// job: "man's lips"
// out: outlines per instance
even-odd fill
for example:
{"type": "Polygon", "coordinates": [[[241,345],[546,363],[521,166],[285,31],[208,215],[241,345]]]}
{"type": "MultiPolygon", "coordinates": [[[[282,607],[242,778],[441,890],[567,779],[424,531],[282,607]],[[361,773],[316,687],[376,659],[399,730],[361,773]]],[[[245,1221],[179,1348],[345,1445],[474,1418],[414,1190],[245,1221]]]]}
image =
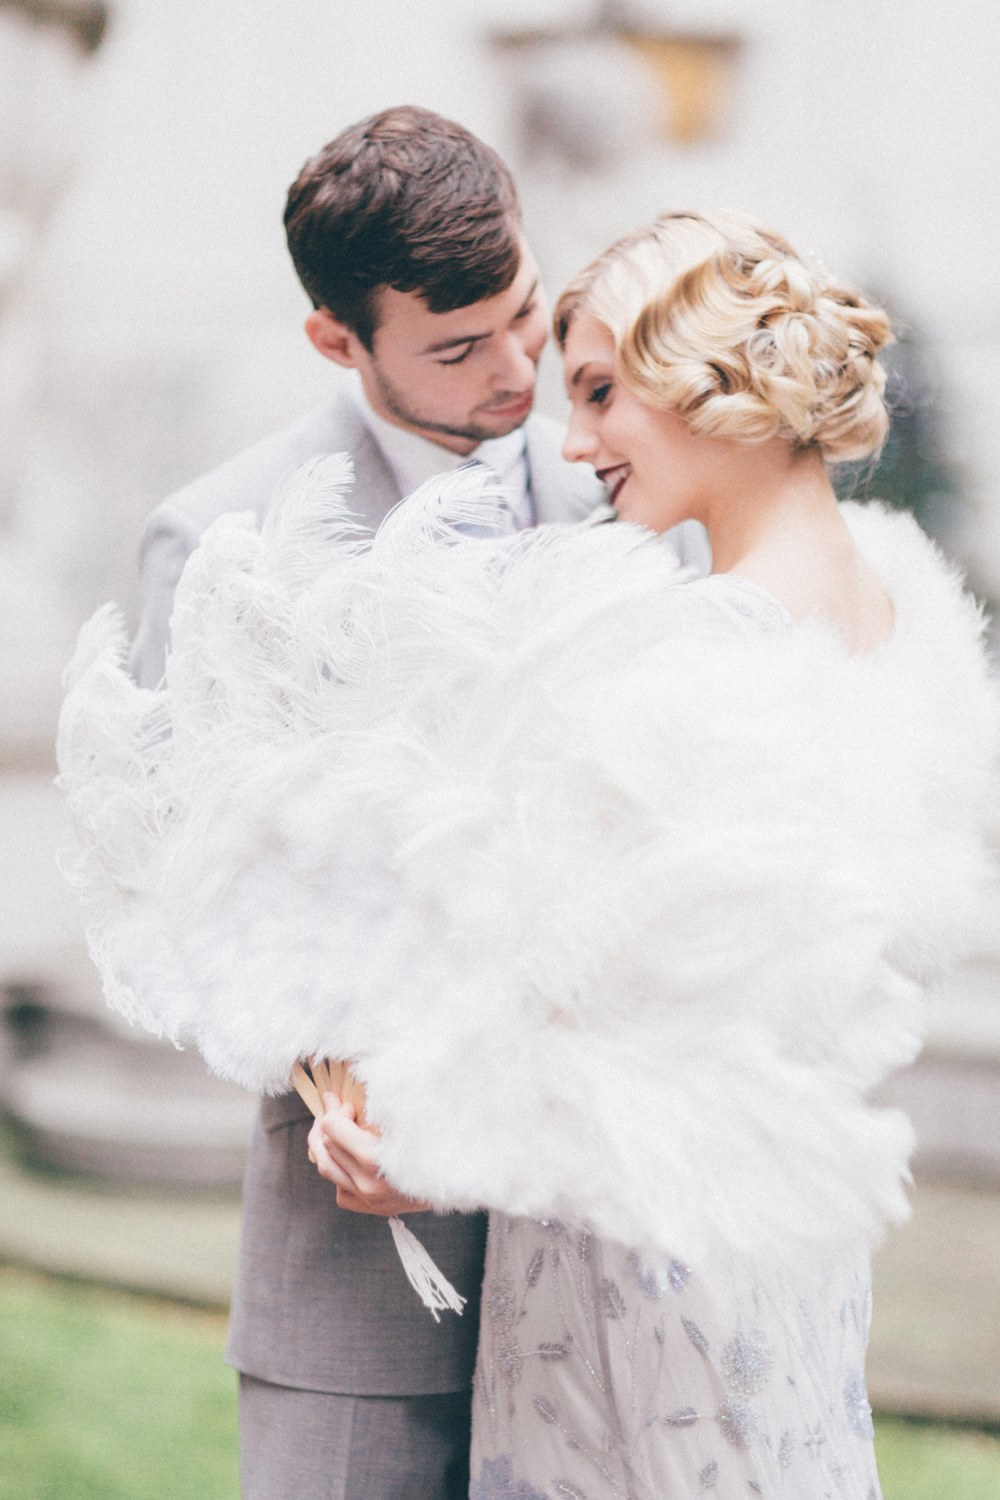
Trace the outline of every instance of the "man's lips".
{"type": "Polygon", "coordinates": [[[533,403],[533,392],[529,392],[524,395],[514,398],[503,403],[499,403],[481,408],[486,415],[504,418],[525,415],[529,412],[533,403]]]}
{"type": "Polygon", "coordinates": [[[630,464],[623,464],[603,469],[597,470],[597,477],[607,486],[609,493],[609,503],[614,505],[623,487],[631,475],[632,469],[630,464]]]}

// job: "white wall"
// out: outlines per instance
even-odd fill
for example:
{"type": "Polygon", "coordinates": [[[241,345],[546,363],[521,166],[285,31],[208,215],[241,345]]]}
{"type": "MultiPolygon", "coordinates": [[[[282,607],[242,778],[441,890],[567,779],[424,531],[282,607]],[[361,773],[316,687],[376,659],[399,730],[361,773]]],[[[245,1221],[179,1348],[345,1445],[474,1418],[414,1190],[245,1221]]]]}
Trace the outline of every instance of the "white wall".
{"type": "MultiPolygon", "coordinates": [[[[618,233],[666,208],[738,206],[772,223],[830,267],[889,299],[892,312],[924,334],[945,381],[939,397],[947,455],[960,469],[972,506],[964,547],[978,584],[1000,600],[1000,257],[995,244],[1000,217],[1000,106],[1000,25],[994,0],[909,0],[892,6],[854,0],[641,0],[640,10],[675,25],[743,32],[731,126],[719,139],[685,146],[661,142],[585,182],[556,182],[551,171],[534,173],[530,159],[518,161],[533,223],[558,285],[586,255],[618,233]]],[[[591,128],[601,131],[602,111],[594,109],[591,128]]]]}
{"type": "MultiPolygon", "coordinates": [[[[886,292],[929,334],[948,378],[946,435],[977,504],[972,547],[981,580],[1000,594],[1000,261],[992,241],[998,210],[996,80],[1000,75],[1000,33],[992,0],[874,5],[868,0],[642,0],[675,23],[738,27],[745,35],[730,130],[718,140],[686,147],[640,138],[608,166],[576,176],[521,145],[510,70],[481,39],[492,26],[586,18],[592,8],[579,0],[300,0],[118,0],[107,43],[62,89],[72,130],[55,131],[45,145],[55,183],[66,162],[77,172],[54,217],[39,219],[29,276],[0,308],[0,369],[18,372],[0,395],[9,441],[0,462],[0,502],[6,496],[7,548],[78,618],[110,593],[132,606],[135,547],[145,511],[172,488],[323,398],[337,374],[310,349],[299,328],[307,306],[287,262],[280,222],[285,190],[304,158],[351,120],[393,102],[424,103],[461,119],[508,153],[523,183],[527,224],[553,290],[616,233],[668,206],[735,205],[755,211],[834,267],[886,292]]],[[[607,75],[581,86],[563,76],[585,130],[599,140],[628,122],[631,103],[609,52],[607,75]]],[[[48,646],[37,668],[51,680],[60,647],[48,646]]],[[[558,371],[549,367],[544,400],[558,407],[558,371]]],[[[38,36],[21,32],[22,56],[37,58],[38,36]]],[[[9,153],[0,156],[0,196],[12,179],[9,153]]],[[[22,149],[39,151],[43,136],[22,130],[22,149]]]]}

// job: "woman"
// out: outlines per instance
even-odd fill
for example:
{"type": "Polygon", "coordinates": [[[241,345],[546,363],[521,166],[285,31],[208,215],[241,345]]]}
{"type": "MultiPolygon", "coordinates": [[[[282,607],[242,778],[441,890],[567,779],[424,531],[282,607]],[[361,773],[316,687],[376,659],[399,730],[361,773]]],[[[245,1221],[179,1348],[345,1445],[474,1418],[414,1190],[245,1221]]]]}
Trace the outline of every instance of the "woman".
{"type": "MultiPolygon", "coordinates": [[[[849,289],[807,269],[785,241],[741,219],[670,214],[616,244],[570,284],[554,313],[572,411],[565,455],[594,465],[620,518],[662,532],[691,517],[708,527],[715,568],[709,580],[686,583],[690,631],[745,633],[791,630],[801,621],[825,620],[852,654],[877,651],[893,631],[893,602],[855,540],[834,498],[827,462],[863,458],[879,449],[888,428],[878,350],[890,339],[889,319],[849,289]]],[[[476,1402],[473,1496],[693,1495],[699,1493],[874,1497],[878,1491],[863,1370],[871,1301],[864,1243],[794,1276],[759,1259],[731,1256],[689,1267],[678,1260],[645,1261],[628,1250],[545,1224],[493,1215],[489,1242],[476,1402]],[[531,1364],[519,1350],[544,1351],[531,1364]]]]}
{"type": "MultiPolygon", "coordinates": [[[[62,766],[88,845],[81,870],[98,912],[91,942],[116,1005],[198,1042],[215,1069],[258,1089],[282,1089],[301,1058],[350,1058],[381,1136],[369,1149],[391,1184],[419,1201],[492,1210],[475,1404],[473,1500],[754,1495],[878,1497],[863,1365],[869,1316],[868,1251],[888,1221],[904,1218],[909,1125],[868,1095],[917,1049],[920,988],[963,948],[986,865],[979,826],[995,763],[996,713],[977,608],[909,517],[836,504],[825,465],[876,451],[887,429],[877,354],[890,335],[885,314],[799,260],[783,240],[742,219],[677,214],[623,239],[570,286],[556,309],[573,412],[566,452],[602,473],[624,525],[503,535],[503,497],[475,474],[435,482],[397,509],[369,547],[331,490],[339,471],[311,471],[257,533],[245,517],[217,522],[181,580],[168,693],[137,698],[117,665],[124,647],[103,616],[81,648],[64,719],[62,766]],[[716,572],[692,581],[651,536],[691,516],[708,527],[716,572]]],[[[338,1168],[335,1120],[313,1133],[313,1154],[338,1168]]]]}
{"type": "MultiPolygon", "coordinates": [[[[740,218],[667,215],[616,244],[575,280],[559,300],[555,317],[572,411],[565,456],[594,465],[620,518],[659,533],[693,517],[709,530],[715,570],[709,579],[676,581],[660,636],[697,652],[688,673],[747,671],[753,692],[773,695],[776,685],[760,667],[761,648],[804,625],[851,671],[878,659],[885,689],[906,691],[905,657],[889,662],[895,599],[855,535],[884,522],[839,508],[827,464],[877,452],[888,426],[878,352],[891,336],[887,317],[845,286],[807,268],[784,240],[740,218]]],[[[805,1500],[834,1495],[870,1500],[878,1494],[864,1367],[870,1300],[867,1237],[847,1207],[827,1204],[811,1257],[740,1247],[740,1231],[718,1212],[698,1258],[636,1253],[624,1224],[608,1240],[557,1219],[491,1215],[474,1421],[473,1500],[547,1500],[551,1497],[783,1494],[805,1500]]],[[[844,1067],[826,1037],[837,1003],[805,1002],[810,962],[799,973],[807,1021],[795,1045],[830,1050],[829,1068],[844,1067]]],[[[328,1117],[313,1130],[313,1150],[334,1180],[351,1182],[344,1132],[328,1117]]],[[[811,685],[782,681],[772,722],[748,759],[768,772],[767,743],[811,685]]],[[[803,823],[776,856],[805,882],[814,830],[803,823]]],[[[779,1193],[781,1124],[772,1123],[774,1159],[751,1168],[755,1192],[779,1193]]],[[[683,1164],[690,1192],[705,1194],[722,1166],[707,1142],[702,1160],[683,1164]]],[[[862,1171],[878,1159],[833,1124],[833,1150],[862,1171]]],[[[911,1023],[905,1014],[883,1019],[882,1050],[906,1049],[911,1023]]],[[[734,693],[732,725],[718,720],[706,735],[709,749],[725,746],[747,714],[734,693]]],[[[672,872],[680,882],[705,876],[704,856],[688,851],[672,872]]],[[[782,1006],[778,964],[768,993],[768,964],[759,962],[765,1005],[782,1006]]],[[[774,760],[778,796],[794,795],[788,766],[774,760]]],[[[628,756],[628,713],[616,720],[618,761],[628,756]]],[[[828,949],[832,986],[851,957],[828,949]]],[[[690,1213],[681,1208],[675,1217],[678,1244],[690,1235],[690,1213]]],[[[845,914],[846,947],[864,948],[853,919],[845,914]]],[[[768,882],[766,843],[756,843],[756,873],[768,882]]],[[[733,780],[748,773],[747,757],[733,756],[733,780]]],[[[587,726],[588,709],[578,703],[573,726],[587,726]]],[[[740,943],[726,928],[723,910],[718,941],[740,943]]],[[[812,965],[825,946],[816,924],[812,965]]],[[[902,633],[911,627],[899,588],[902,633]]],[[[716,870],[716,901],[726,881],[716,870]]]]}

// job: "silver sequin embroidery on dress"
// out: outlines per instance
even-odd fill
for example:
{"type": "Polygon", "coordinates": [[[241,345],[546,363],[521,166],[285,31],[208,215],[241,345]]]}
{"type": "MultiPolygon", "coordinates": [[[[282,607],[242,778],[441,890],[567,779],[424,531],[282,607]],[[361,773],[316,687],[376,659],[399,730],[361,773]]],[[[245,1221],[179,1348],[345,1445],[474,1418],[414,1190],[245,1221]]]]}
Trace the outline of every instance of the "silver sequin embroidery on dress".
{"type": "Polygon", "coordinates": [[[729,1259],[702,1272],[691,1267],[679,1288],[670,1281],[669,1264],[644,1264],[623,1248],[591,1238],[582,1260],[575,1231],[493,1215],[488,1243],[483,1317],[474,1402],[473,1500],[558,1500],[575,1494],[591,1500],[662,1500],[675,1497],[764,1495],[769,1500],[878,1500],[871,1417],[862,1373],[869,1307],[867,1257],[820,1272],[808,1283],[729,1259]],[[838,1312],[845,1299],[854,1312],[842,1321],[838,1312]]]}

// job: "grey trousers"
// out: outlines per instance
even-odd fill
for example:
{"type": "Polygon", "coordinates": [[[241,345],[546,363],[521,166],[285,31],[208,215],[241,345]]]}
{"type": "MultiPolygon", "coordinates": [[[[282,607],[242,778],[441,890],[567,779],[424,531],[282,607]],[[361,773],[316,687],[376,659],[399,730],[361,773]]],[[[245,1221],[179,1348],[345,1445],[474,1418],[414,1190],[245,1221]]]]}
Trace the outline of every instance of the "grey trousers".
{"type": "Polygon", "coordinates": [[[299,1390],[272,1385],[241,1374],[239,1395],[240,1463],[243,1500],[467,1500],[469,1485],[469,1449],[471,1418],[471,1392],[410,1397],[360,1397],[299,1390]]]}

